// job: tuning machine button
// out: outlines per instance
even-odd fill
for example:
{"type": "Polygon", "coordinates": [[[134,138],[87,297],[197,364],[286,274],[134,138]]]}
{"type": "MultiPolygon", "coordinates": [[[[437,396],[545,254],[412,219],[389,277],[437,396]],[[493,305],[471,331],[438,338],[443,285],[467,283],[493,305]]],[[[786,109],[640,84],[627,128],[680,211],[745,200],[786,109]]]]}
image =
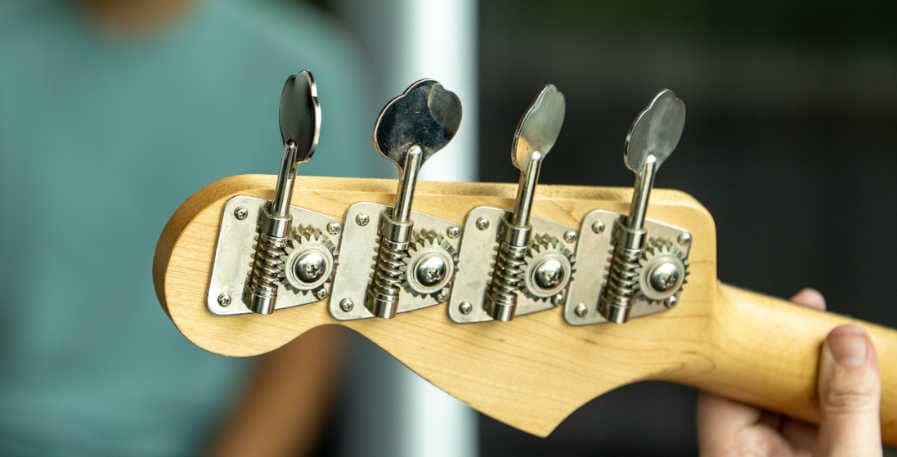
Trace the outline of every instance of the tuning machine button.
{"type": "Polygon", "coordinates": [[[573,273],[573,257],[570,250],[575,242],[575,230],[548,220],[532,217],[533,202],[543,160],[552,149],[560,133],[565,113],[565,100],[563,94],[552,84],[544,87],[521,118],[514,135],[511,158],[520,175],[514,203],[511,210],[484,206],[473,208],[467,215],[462,239],[460,256],[463,260],[463,267],[459,269],[449,304],[449,318],[458,323],[470,323],[490,321],[509,321],[516,316],[543,311],[562,303],[573,273]]]}
{"type": "Polygon", "coordinates": [[[258,239],[249,280],[244,291],[244,299],[251,311],[261,314],[269,314],[274,312],[280,280],[284,274],[285,248],[289,240],[292,222],[290,206],[294,182],[298,166],[311,158],[317,146],[321,122],[321,112],[315,82],[310,72],[304,70],[287,78],[281,96],[279,114],[280,129],[283,143],[283,156],[273,199],[263,207],[260,214],[258,239]]]}
{"type": "Polygon", "coordinates": [[[456,254],[459,242],[458,236],[448,237],[440,234],[461,232],[457,224],[426,214],[411,211],[418,174],[423,164],[452,140],[460,125],[462,109],[459,97],[434,80],[424,79],[411,84],[403,93],[389,101],[381,110],[374,125],[373,138],[377,152],[396,166],[399,176],[393,204],[389,206],[371,202],[357,202],[347,210],[342,237],[340,265],[335,274],[330,313],[336,320],[350,320],[376,317],[391,318],[400,313],[435,305],[447,299],[456,267],[456,254]]]}
{"type": "MultiPolygon", "coordinates": [[[[645,220],[650,194],[657,170],[675,149],[683,132],[685,119],[685,104],[669,89],[660,92],[652,101],[649,106],[638,115],[626,139],[624,158],[625,164],[636,176],[632,200],[628,216],[615,221],[613,230],[614,248],[606,282],[598,302],[598,310],[609,322],[624,323],[629,319],[632,298],[640,291],[640,277],[642,272],[640,264],[646,241],[645,220]]],[[[651,285],[642,281],[641,285],[651,285]]]]}
{"type": "Polygon", "coordinates": [[[376,317],[391,318],[397,313],[400,289],[407,266],[406,259],[414,225],[411,215],[413,195],[419,172],[424,162],[450,142],[459,128],[462,112],[460,100],[454,93],[445,89],[437,81],[424,79],[414,83],[384,106],[374,126],[374,144],[379,154],[394,163],[400,174],[395,200],[392,207],[381,215],[379,243],[372,279],[365,297],[365,305],[376,317]]]}
{"type": "Polygon", "coordinates": [[[518,290],[525,283],[526,269],[526,257],[532,230],[530,219],[535,190],[539,178],[542,162],[555,144],[563,123],[565,111],[565,100],[563,94],[553,85],[549,84],[540,93],[534,102],[521,119],[516,130],[512,147],[512,162],[520,172],[520,176],[514,208],[508,217],[501,219],[499,230],[500,238],[491,280],[485,296],[485,306],[492,319],[509,322],[516,314],[518,290]]]}

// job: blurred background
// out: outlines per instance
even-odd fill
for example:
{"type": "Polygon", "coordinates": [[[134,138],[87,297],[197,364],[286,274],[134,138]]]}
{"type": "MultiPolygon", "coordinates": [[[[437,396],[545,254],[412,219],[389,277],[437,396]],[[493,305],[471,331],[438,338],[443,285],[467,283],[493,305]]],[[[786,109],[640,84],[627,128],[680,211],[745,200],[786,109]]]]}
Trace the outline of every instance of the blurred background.
{"type": "MultiPolygon", "coordinates": [[[[144,239],[122,230],[122,257],[114,270],[142,286],[139,308],[122,308],[114,298],[96,315],[80,311],[96,302],[94,291],[113,282],[78,256],[99,256],[91,246],[106,242],[106,228],[86,227],[94,242],[72,237],[66,244],[90,251],[67,254],[80,262],[56,274],[97,271],[95,284],[76,277],[71,288],[45,300],[70,312],[32,321],[34,332],[56,337],[37,356],[19,351],[34,347],[16,340],[23,325],[13,316],[0,323],[0,332],[12,369],[0,368],[0,381],[30,388],[40,378],[64,401],[54,401],[39,389],[0,388],[0,452],[9,442],[30,449],[53,430],[26,396],[47,399],[45,408],[84,411],[60,385],[56,366],[81,367],[78,376],[66,372],[67,382],[91,392],[105,389],[92,375],[122,389],[121,408],[157,419],[126,429],[165,435],[167,426],[192,445],[214,434],[208,418],[172,418],[182,405],[164,387],[188,396],[220,386],[221,397],[238,398],[230,382],[239,362],[213,360],[178,336],[155,306],[145,262],[134,268],[133,258],[149,259],[162,222],[196,187],[226,175],[254,172],[274,174],[279,141],[273,125],[279,85],[287,72],[307,63],[319,78],[323,100],[333,97],[336,116],[325,119],[321,149],[355,149],[368,144],[369,131],[380,105],[418,78],[434,77],[459,94],[465,109],[460,136],[425,168],[424,179],[513,182],[518,178],[508,156],[517,119],[546,82],[555,83],[566,95],[567,113],[562,135],[542,170],[542,183],[631,187],[634,178],[622,163],[623,140],[634,117],[661,88],[673,88],[689,107],[683,140],[657,177],[657,186],[683,190],[700,200],[716,218],[721,280],[783,298],[808,285],[825,293],[831,310],[897,329],[897,307],[883,286],[892,283],[897,215],[897,36],[894,32],[895,2],[817,0],[737,1],[517,0],[259,0],[260,14],[217,6],[191,32],[137,46],[143,57],[130,57],[128,46],[84,44],[69,19],[0,14],[0,70],[16,84],[0,84],[0,146],[8,176],[0,174],[4,196],[42,189],[51,176],[88,176],[99,168],[73,154],[72,164],[50,173],[38,152],[66,150],[53,142],[43,144],[44,112],[65,108],[53,123],[84,134],[82,150],[118,152],[134,146],[127,125],[144,141],[139,125],[169,119],[170,143],[150,144],[140,164],[97,156],[104,174],[158,188],[160,176],[167,176],[165,197],[159,189],[151,206],[125,214],[135,227],[147,227],[144,239]],[[151,326],[144,342],[149,355],[107,343],[151,326]],[[56,354],[71,342],[66,330],[95,333],[95,348],[56,354]],[[93,318],[112,311],[121,335],[101,335],[93,318]],[[175,135],[192,138],[207,155],[205,138],[230,138],[203,158],[175,135]],[[97,103],[93,93],[109,97],[90,131],[83,111],[97,103]],[[144,381],[155,396],[132,394],[120,370],[144,381]],[[76,80],[97,82],[71,99],[62,86],[76,80]],[[228,364],[227,375],[207,384],[213,364],[228,364]],[[17,363],[33,356],[48,365],[30,372],[17,363]],[[123,359],[141,361],[145,372],[121,370],[123,359]],[[20,150],[30,168],[12,165],[13,153],[20,150]],[[83,361],[111,356],[99,371],[83,361]],[[183,369],[174,376],[173,354],[183,354],[183,369]],[[30,176],[41,181],[20,186],[11,183],[30,176]],[[65,58],[39,58],[56,48],[65,58]],[[196,43],[179,54],[172,51],[188,41],[196,43]],[[236,129],[247,135],[239,141],[230,139],[236,129]],[[189,373],[193,383],[172,384],[189,373]],[[270,56],[257,43],[272,43],[270,56]],[[42,93],[48,109],[33,100],[42,93]],[[361,127],[340,131],[339,123],[361,127]]],[[[365,339],[347,332],[334,401],[313,456],[429,457],[570,456],[695,456],[695,390],[670,384],[644,383],[623,387],[583,406],[546,439],[535,438],[477,413],[424,382],[365,339]]],[[[60,414],[65,429],[85,442],[132,436],[106,427],[109,422],[133,423],[109,413],[110,393],[99,392],[85,421],[60,414]]],[[[396,176],[370,147],[347,161],[325,150],[306,169],[310,174],[396,176]]],[[[67,217],[64,223],[78,225],[85,213],[119,215],[147,197],[141,188],[115,207],[102,200],[83,198],[89,209],[67,217]]],[[[113,184],[98,190],[80,182],[65,184],[34,207],[59,211],[58,198],[78,183],[86,196],[112,194],[113,184]]],[[[3,262],[0,272],[12,287],[29,279],[17,262],[3,262]]],[[[220,419],[225,408],[211,393],[192,409],[220,419]]],[[[17,239],[24,232],[17,217],[0,221],[3,239],[17,239]]],[[[40,0],[44,5],[111,4],[117,0],[40,0]]],[[[3,250],[3,259],[34,257],[22,244],[3,250]]],[[[34,302],[33,290],[64,290],[53,284],[6,294],[34,302]]],[[[21,215],[29,206],[9,198],[0,208],[21,215]]],[[[40,242],[55,239],[56,223],[32,224],[46,230],[40,242]]],[[[179,0],[145,0],[134,4],[176,4],[179,0]]]]}
{"type": "MultiPolygon", "coordinates": [[[[894,203],[897,193],[897,42],[892,25],[897,3],[860,0],[848,3],[837,1],[687,1],[561,0],[534,2],[494,0],[453,2],[461,9],[475,5],[474,24],[458,24],[458,33],[475,34],[478,149],[476,176],[485,181],[516,181],[517,173],[508,159],[512,133],[522,112],[545,82],[555,83],[567,96],[567,115],[563,132],[541,175],[544,183],[614,186],[632,186],[632,175],[622,166],[622,141],[636,113],[662,88],[673,88],[689,107],[686,129],[676,153],[660,172],[656,185],[690,192],[710,210],[717,222],[720,278],[727,282],[786,298],[804,286],[816,287],[826,295],[831,310],[892,327],[897,326],[897,308],[880,286],[890,282],[897,245],[891,241],[897,225],[894,203]]],[[[547,440],[533,437],[477,414],[476,449],[479,456],[606,455],[695,456],[695,390],[663,383],[643,383],[619,389],[590,402],[567,419],[547,440]]],[[[360,2],[345,0],[318,0],[314,4],[343,19],[372,63],[382,62],[382,50],[371,46],[371,36],[353,13],[360,2]]],[[[408,4],[388,0],[370,6],[388,17],[408,4]]],[[[455,42],[450,39],[428,49],[436,59],[455,42]]],[[[403,23],[425,39],[429,24],[403,23]]],[[[366,10],[361,20],[384,17],[366,10]]],[[[474,100],[463,98],[467,115],[474,100]]]]}

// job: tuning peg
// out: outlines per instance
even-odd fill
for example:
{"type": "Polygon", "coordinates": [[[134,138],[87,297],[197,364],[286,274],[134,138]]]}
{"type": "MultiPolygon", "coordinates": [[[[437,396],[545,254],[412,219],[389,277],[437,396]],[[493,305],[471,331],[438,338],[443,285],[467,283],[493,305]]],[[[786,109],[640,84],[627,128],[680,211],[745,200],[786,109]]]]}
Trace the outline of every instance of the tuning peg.
{"type": "Polygon", "coordinates": [[[512,150],[512,162],[519,171],[520,175],[514,209],[509,218],[502,219],[499,235],[500,241],[492,278],[485,297],[486,308],[493,319],[507,322],[513,318],[517,305],[517,296],[515,292],[523,280],[523,265],[531,234],[530,216],[535,189],[538,182],[542,162],[554,145],[559,135],[565,115],[565,100],[563,94],[553,85],[549,84],[544,87],[533,103],[522,117],[515,132],[512,150]]]}
{"type": "Polygon", "coordinates": [[[268,315],[274,311],[277,297],[278,280],[283,271],[284,248],[287,242],[292,223],[290,207],[294,181],[299,165],[309,160],[317,147],[321,123],[321,113],[315,82],[311,73],[304,70],[287,78],[282,91],[279,112],[279,122],[283,145],[282,161],[276,184],[274,198],[262,209],[257,247],[254,256],[253,265],[246,291],[246,301],[253,312],[268,315]]]}
{"type": "Polygon", "coordinates": [[[421,166],[433,155],[449,143],[459,128],[462,112],[461,102],[455,93],[447,90],[439,83],[433,80],[424,79],[414,83],[401,94],[388,102],[381,111],[374,126],[374,144],[379,154],[395,164],[400,175],[394,205],[381,216],[380,239],[373,277],[365,297],[365,306],[377,317],[392,318],[398,310],[399,289],[406,266],[404,260],[407,255],[413,227],[411,212],[414,189],[421,166]]]}
{"type": "Polygon", "coordinates": [[[628,217],[623,221],[618,219],[615,225],[615,245],[607,282],[599,299],[598,311],[608,320],[615,323],[624,323],[629,319],[630,302],[639,286],[638,262],[645,245],[645,217],[656,172],[677,146],[684,128],[686,105],[668,88],[658,94],[647,107],[637,116],[627,137],[624,155],[625,165],[636,174],[633,196],[628,217]]]}

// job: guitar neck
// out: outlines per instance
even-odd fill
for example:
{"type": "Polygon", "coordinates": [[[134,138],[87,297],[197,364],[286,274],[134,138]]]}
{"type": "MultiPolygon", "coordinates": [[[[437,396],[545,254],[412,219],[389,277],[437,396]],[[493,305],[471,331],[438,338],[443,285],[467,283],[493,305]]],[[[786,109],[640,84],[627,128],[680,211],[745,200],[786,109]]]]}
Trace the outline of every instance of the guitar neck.
{"type": "MultiPolygon", "coordinates": [[[[841,316],[805,309],[780,300],[718,284],[716,277],[716,235],[711,216],[698,202],[679,191],[656,190],[647,217],[684,228],[693,236],[688,283],[676,307],[622,324],[569,325],[558,308],[521,316],[509,322],[453,323],[444,303],[397,315],[394,319],[334,320],[329,297],[268,315],[248,314],[221,316],[210,313],[207,303],[219,229],[227,201],[236,195],[271,199],[274,176],[247,175],[222,179],[198,191],[175,212],[160,237],[154,261],[154,282],[160,303],[180,331],[197,345],[212,352],[232,356],[250,356],[274,350],[317,326],[339,324],[362,334],[424,378],[483,413],[530,433],[545,436],[578,407],[607,391],[638,380],[665,380],[694,386],[810,421],[816,420],[815,378],[821,342],[830,329],[841,323],[858,322],[841,316]]],[[[421,182],[415,191],[414,210],[462,225],[469,210],[482,204],[504,209],[512,206],[517,188],[513,184],[421,182]]],[[[394,198],[395,181],[301,176],[296,182],[293,203],[343,221],[348,207],[358,202],[390,203],[394,198]]],[[[625,213],[633,196],[629,189],[543,185],[536,192],[533,215],[576,228],[585,215],[595,209],[625,213]]],[[[897,445],[897,366],[891,362],[897,357],[897,332],[871,324],[859,323],[869,331],[879,353],[883,383],[882,418],[884,441],[897,445]]]]}
{"type": "Polygon", "coordinates": [[[786,301],[726,285],[720,285],[717,299],[712,303],[714,319],[697,353],[679,369],[660,374],[657,379],[688,385],[814,423],[819,421],[818,399],[816,388],[820,351],[825,337],[832,328],[844,324],[859,324],[868,331],[877,351],[882,382],[881,421],[884,442],[897,445],[897,365],[889,363],[897,358],[897,331],[839,315],[796,306],[786,301]]]}

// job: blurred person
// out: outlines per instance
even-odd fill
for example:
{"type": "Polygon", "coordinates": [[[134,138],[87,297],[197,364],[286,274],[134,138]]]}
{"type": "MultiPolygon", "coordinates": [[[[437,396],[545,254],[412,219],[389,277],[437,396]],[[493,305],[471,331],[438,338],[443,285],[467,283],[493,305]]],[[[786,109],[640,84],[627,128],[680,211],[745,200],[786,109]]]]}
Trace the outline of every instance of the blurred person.
{"type": "MultiPolygon", "coordinates": [[[[871,340],[861,327],[850,325],[843,325],[831,330],[823,344],[818,375],[818,393],[821,421],[818,427],[711,394],[701,393],[698,404],[698,438],[701,455],[705,457],[726,457],[747,456],[770,457],[834,457],[838,456],[863,457],[881,457],[883,452],[880,431],[879,403],[881,390],[877,356],[871,340]]],[[[821,310],[825,309],[825,298],[817,291],[805,288],[791,299],[799,305],[821,310]]]]}
{"type": "Polygon", "coordinates": [[[154,246],[165,222],[182,201],[204,184],[236,173],[275,173],[282,153],[276,111],[283,82],[288,75],[308,67],[318,80],[324,119],[319,149],[303,174],[365,175],[374,114],[356,108],[368,106],[361,65],[349,40],[313,8],[274,2],[159,0],[43,0],[0,5],[0,210],[0,274],[4,279],[0,325],[0,456],[183,456],[187,455],[252,456],[301,455],[310,451],[326,415],[338,335],[321,328],[254,363],[207,354],[178,334],[156,302],[150,272],[154,246]]]}

